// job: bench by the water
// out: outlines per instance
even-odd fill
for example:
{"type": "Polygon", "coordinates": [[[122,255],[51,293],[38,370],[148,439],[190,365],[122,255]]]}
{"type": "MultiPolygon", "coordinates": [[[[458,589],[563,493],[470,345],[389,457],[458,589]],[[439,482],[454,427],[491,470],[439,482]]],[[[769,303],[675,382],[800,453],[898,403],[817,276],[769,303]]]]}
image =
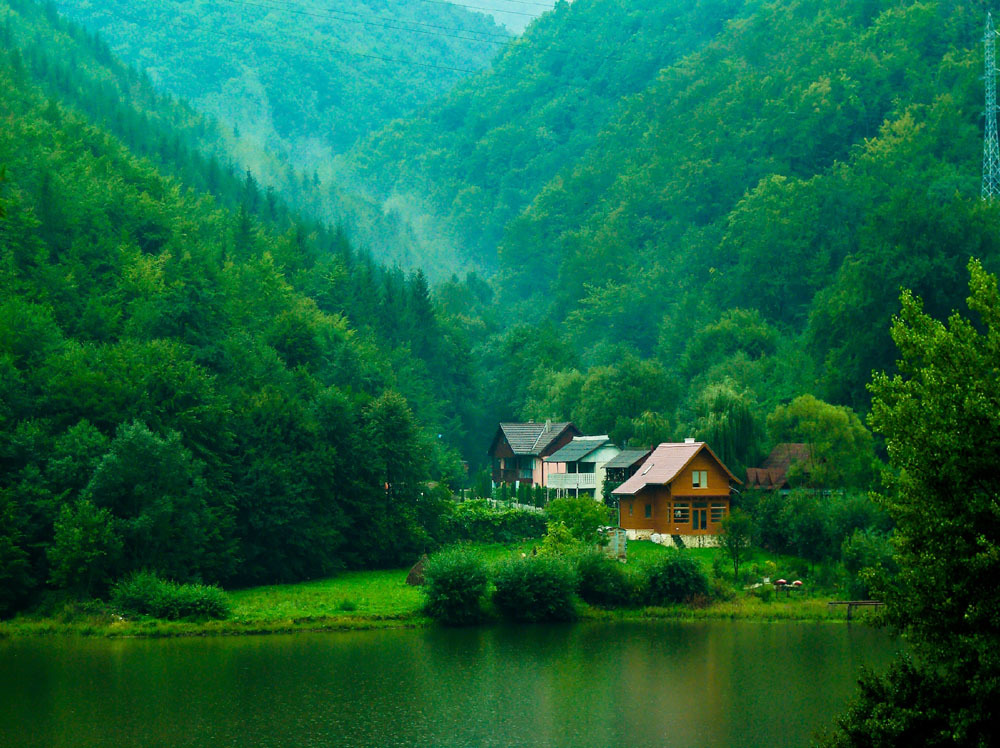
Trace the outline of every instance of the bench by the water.
{"type": "Polygon", "coordinates": [[[876,607],[885,605],[881,601],[867,600],[861,601],[832,601],[827,604],[831,606],[838,605],[847,605],[847,619],[848,621],[852,620],[852,612],[854,607],[876,607]]]}

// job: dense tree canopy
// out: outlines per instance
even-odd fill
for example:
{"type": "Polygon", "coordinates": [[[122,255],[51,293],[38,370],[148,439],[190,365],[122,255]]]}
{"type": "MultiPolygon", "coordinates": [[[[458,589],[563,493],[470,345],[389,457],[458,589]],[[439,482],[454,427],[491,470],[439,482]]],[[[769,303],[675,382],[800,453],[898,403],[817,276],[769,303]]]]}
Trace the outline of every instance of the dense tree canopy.
{"type": "Polygon", "coordinates": [[[883,680],[869,679],[860,699],[848,713],[834,742],[838,745],[875,745],[897,743],[912,735],[911,744],[984,746],[997,743],[1000,720],[1000,662],[995,637],[1000,625],[1000,593],[994,581],[1000,573],[1000,483],[995,468],[1000,449],[1000,298],[996,277],[985,273],[977,260],[970,264],[970,319],[953,313],[946,325],[927,314],[921,301],[910,292],[903,293],[901,313],[893,320],[892,335],[901,357],[898,375],[878,374],[871,385],[873,397],[872,426],[885,436],[891,465],[884,505],[897,524],[894,542],[899,571],[893,582],[880,591],[887,603],[889,621],[906,634],[918,661],[901,664],[883,680]]]}
{"type": "Polygon", "coordinates": [[[215,196],[199,190],[218,176],[183,126],[198,119],[141,88],[105,111],[79,99],[79,92],[124,72],[99,61],[101,47],[29,3],[1,3],[0,27],[9,43],[0,52],[0,160],[7,178],[0,191],[0,471],[0,614],[22,606],[48,585],[82,594],[100,594],[111,580],[144,568],[175,579],[248,583],[309,578],[347,566],[401,564],[434,544],[442,506],[420,499],[428,478],[454,484],[463,479],[457,454],[469,435],[471,377],[463,332],[438,311],[423,274],[384,269],[350,245],[341,232],[298,217],[261,191],[252,176],[219,180],[215,196]],[[141,159],[144,130],[119,140],[102,125],[117,112],[126,120],[152,122],[190,145],[141,159]],[[75,56],[87,64],[65,64],[75,56]]]}

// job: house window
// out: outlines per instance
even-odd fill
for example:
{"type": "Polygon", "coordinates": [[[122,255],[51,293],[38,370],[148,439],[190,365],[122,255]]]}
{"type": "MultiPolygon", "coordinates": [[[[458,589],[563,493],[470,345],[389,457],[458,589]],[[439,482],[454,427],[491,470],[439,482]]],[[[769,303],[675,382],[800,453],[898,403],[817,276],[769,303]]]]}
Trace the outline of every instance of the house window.
{"type": "Polygon", "coordinates": [[[648,503],[646,504],[645,505],[645,518],[651,518],[652,516],[652,504],[648,503]]]}
{"type": "Polygon", "coordinates": [[[690,507],[688,503],[675,503],[673,511],[673,519],[675,523],[686,523],[690,522],[690,507]]]}
{"type": "Polygon", "coordinates": [[[628,515],[631,516],[633,515],[633,504],[630,502],[628,506],[628,515]]]}
{"type": "Polygon", "coordinates": [[[716,523],[721,522],[725,514],[725,504],[721,503],[711,503],[711,522],[716,523]]]}
{"type": "Polygon", "coordinates": [[[707,471],[699,471],[697,470],[692,472],[692,488],[708,488],[707,471]]]}

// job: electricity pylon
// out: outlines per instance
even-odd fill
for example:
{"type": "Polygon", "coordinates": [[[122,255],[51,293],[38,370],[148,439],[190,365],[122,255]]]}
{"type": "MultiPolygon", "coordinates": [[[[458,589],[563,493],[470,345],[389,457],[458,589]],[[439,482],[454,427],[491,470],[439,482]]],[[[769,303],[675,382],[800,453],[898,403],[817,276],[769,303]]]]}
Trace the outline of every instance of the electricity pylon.
{"type": "Polygon", "coordinates": [[[997,34],[992,19],[992,15],[988,13],[984,37],[985,55],[985,124],[982,185],[981,195],[983,199],[991,200],[1000,194],[1000,144],[998,144],[997,123],[995,41],[997,34]]]}

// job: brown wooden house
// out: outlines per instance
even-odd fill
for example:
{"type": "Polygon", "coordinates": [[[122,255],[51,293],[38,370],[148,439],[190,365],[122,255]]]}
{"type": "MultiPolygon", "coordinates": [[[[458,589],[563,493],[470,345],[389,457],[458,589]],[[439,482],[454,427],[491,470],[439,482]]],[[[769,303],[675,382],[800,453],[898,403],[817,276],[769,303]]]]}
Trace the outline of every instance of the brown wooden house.
{"type": "Polygon", "coordinates": [[[716,535],[721,532],[721,520],[729,513],[731,485],[741,483],[705,443],[689,440],[682,443],[664,443],[659,445],[633,475],[612,492],[619,500],[619,524],[634,537],[650,534],[687,536],[716,535]]]}
{"type": "Polygon", "coordinates": [[[545,485],[549,470],[555,468],[545,463],[544,458],[554,453],[582,434],[571,422],[537,422],[530,421],[525,423],[504,422],[500,423],[489,450],[492,461],[492,479],[494,484],[506,483],[510,484],[525,483],[532,485],[545,485]]]}

